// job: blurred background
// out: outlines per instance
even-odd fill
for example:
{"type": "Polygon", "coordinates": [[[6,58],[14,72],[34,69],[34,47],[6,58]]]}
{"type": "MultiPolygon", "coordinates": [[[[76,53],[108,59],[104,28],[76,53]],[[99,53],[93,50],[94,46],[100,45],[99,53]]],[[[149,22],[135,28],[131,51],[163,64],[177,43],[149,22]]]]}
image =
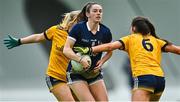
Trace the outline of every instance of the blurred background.
{"type": "MultiPolygon", "coordinates": [[[[45,74],[48,63],[48,60],[51,42],[47,42],[42,44],[35,44],[23,45],[17,48],[9,50],[3,45],[3,38],[7,37],[8,34],[12,35],[15,37],[22,37],[27,36],[34,33],[40,33],[44,31],[53,25],[57,24],[61,21],[63,13],[68,12],[72,10],[76,10],[81,9],[88,0],[0,0],[0,101],[56,101],[55,97],[50,93],[46,85],[45,78],[45,74]]],[[[180,36],[179,32],[180,24],[180,0],[91,0],[98,3],[103,6],[103,23],[108,26],[113,34],[113,39],[118,40],[119,38],[129,34],[129,30],[131,21],[134,17],[139,15],[148,17],[152,22],[155,25],[157,34],[162,38],[166,39],[176,44],[176,45],[180,45],[180,36]]],[[[121,51],[115,50],[112,57],[104,66],[104,78],[108,90],[108,94],[111,101],[130,101],[130,97],[129,72],[129,64],[127,54],[121,51]]],[[[178,55],[170,54],[163,54],[162,66],[165,72],[166,80],[166,88],[164,93],[160,101],[180,101],[180,58],[178,55]]]]}

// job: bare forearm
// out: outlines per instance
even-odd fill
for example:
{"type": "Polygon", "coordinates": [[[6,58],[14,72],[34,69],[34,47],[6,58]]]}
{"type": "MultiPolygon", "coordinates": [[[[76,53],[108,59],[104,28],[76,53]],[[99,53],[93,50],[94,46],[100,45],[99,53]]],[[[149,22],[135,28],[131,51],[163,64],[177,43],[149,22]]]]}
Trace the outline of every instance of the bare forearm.
{"type": "Polygon", "coordinates": [[[78,62],[80,61],[81,57],[76,55],[72,49],[75,43],[75,41],[69,38],[68,37],[64,46],[63,52],[65,56],[72,60],[74,60],[78,62]]]}
{"type": "Polygon", "coordinates": [[[111,57],[113,52],[111,51],[110,51],[106,53],[101,60],[103,61],[104,64],[108,59],[112,58],[111,57]]]}
{"type": "Polygon", "coordinates": [[[92,47],[92,52],[95,53],[106,51],[110,51],[121,48],[122,46],[122,45],[119,41],[115,41],[115,42],[108,43],[96,46],[92,47]]]}
{"type": "Polygon", "coordinates": [[[76,55],[74,52],[71,48],[64,48],[63,52],[65,56],[72,60],[74,60],[78,62],[80,61],[81,57],[76,55]]]}
{"type": "Polygon", "coordinates": [[[165,47],[165,51],[168,52],[169,52],[180,55],[180,46],[172,45],[168,45],[165,47]]]}
{"type": "Polygon", "coordinates": [[[95,53],[106,51],[111,51],[111,48],[109,44],[103,44],[101,45],[100,45],[92,47],[92,52],[95,53]]]}
{"type": "Polygon", "coordinates": [[[21,43],[24,44],[33,43],[37,43],[41,42],[45,40],[45,38],[43,34],[44,33],[39,33],[41,34],[35,34],[22,38],[21,39],[21,43]]]}
{"type": "Polygon", "coordinates": [[[176,54],[180,55],[180,46],[175,46],[176,48],[174,52],[176,54]]]}

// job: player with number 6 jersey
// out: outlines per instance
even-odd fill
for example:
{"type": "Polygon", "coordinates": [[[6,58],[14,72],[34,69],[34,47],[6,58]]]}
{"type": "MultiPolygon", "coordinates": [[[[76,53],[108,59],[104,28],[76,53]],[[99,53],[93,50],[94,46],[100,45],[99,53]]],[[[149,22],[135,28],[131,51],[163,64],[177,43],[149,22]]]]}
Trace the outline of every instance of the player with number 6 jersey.
{"type": "Polygon", "coordinates": [[[131,26],[131,34],[127,36],[120,38],[120,40],[110,43],[104,44],[89,48],[88,47],[80,48],[76,47],[76,51],[87,53],[95,53],[105,51],[109,51],[117,49],[123,50],[127,52],[130,58],[131,65],[133,77],[132,86],[132,101],[159,101],[160,98],[164,90],[165,86],[165,82],[164,73],[162,69],[160,64],[161,60],[161,53],[164,52],[171,52],[180,55],[180,46],[177,46],[165,40],[163,40],[156,36],[154,25],[146,18],[142,17],[137,17],[133,19],[131,26]]]}
{"type": "Polygon", "coordinates": [[[162,70],[160,65],[161,61],[161,47],[164,52],[164,49],[163,49],[167,44],[167,42],[163,40],[159,39],[157,39],[149,34],[145,36],[142,36],[144,35],[138,33],[134,33],[134,34],[129,35],[125,37],[122,37],[119,41],[123,44],[124,44],[123,50],[124,50],[129,54],[130,58],[130,59],[132,70],[133,77],[136,77],[142,75],[150,74],[163,77],[164,75],[163,71],[162,70]]]}

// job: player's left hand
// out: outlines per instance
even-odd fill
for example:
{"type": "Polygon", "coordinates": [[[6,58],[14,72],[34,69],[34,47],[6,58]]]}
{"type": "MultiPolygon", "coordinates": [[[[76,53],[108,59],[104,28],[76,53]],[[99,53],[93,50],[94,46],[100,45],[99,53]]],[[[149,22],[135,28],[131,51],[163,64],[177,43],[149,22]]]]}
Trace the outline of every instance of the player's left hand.
{"type": "Polygon", "coordinates": [[[94,71],[95,73],[101,70],[102,68],[103,63],[104,64],[102,60],[99,60],[97,63],[95,69],[94,67],[94,71]]]}

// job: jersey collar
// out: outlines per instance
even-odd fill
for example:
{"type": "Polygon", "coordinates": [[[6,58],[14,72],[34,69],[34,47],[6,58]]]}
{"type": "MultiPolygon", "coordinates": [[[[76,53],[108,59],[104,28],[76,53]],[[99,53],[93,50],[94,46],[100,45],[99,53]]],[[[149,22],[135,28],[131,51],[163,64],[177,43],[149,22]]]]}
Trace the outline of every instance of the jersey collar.
{"type": "MultiPolygon", "coordinates": [[[[88,29],[88,31],[92,31],[91,30],[89,26],[87,21],[86,24],[86,25],[88,29]]],[[[100,25],[98,25],[97,31],[101,30],[100,29],[100,25]]]]}

